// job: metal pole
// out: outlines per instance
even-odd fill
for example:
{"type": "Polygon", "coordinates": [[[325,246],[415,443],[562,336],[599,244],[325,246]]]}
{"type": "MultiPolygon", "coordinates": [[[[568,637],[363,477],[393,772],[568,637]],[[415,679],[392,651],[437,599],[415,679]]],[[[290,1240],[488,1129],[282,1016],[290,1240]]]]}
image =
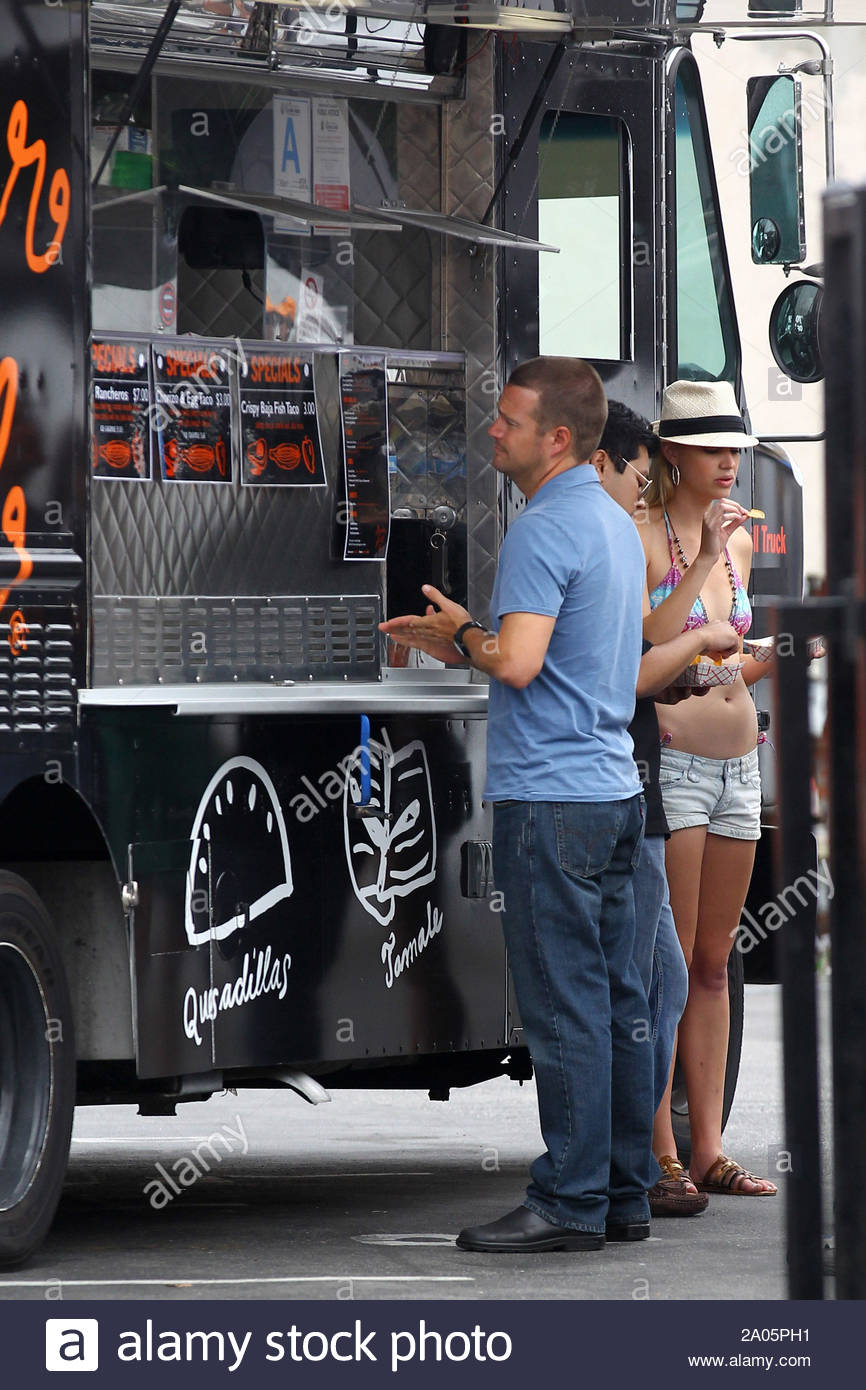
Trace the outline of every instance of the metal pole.
{"type": "MultiPolygon", "coordinates": [[[[784,1065],[785,1134],[791,1167],[785,1187],[789,1293],[790,1299],[823,1299],[822,1239],[823,1235],[815,953],[816,899],[786,892],[785,902],[792,898],[799,904],[777,937],[777,956],[781,976],[784,1065]]],[[[806,624],[810,621],[801,604],[786,603],[776,608],[776,632],[794,636],[794,653],[779,659],[780,670],[775,685],[775,726],[783,732],[778,745],[778,796],[781,833],[777,841],[776,880],[779,894],[800,881],[816,863],[811,811],[806,624]]]]}
{"type": "Polygon", "coordinates": [[[862,386],[866,364],[866,190],[831,190],[825,204],[827,284],[827,465],[826,469],[828,588],[843,609],[838,636],[831,646],[828,693],[831,781],[831,905],[836,1253],[837,1298],[866,1298],[866,1194],[861,1161],[866,1135],[866,1010],[862,1001],[866,969],[866,738],[866,604],[866,411],[862,386]]]}

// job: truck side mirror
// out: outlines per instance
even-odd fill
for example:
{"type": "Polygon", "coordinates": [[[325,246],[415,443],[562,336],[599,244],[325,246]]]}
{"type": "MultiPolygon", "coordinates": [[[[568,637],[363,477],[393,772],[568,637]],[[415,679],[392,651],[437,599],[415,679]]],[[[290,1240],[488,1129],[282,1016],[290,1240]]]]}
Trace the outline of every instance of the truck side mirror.
{"type": "Polygon", "coordinates": [[[806,255],[803,179],[803,149],[800,84],[790,75],[751,78],[747,83],[752,244],[752,259],[756,264],[789,265],[802,263],[806,255]]]}
{"type": "Polygon", "coordinates": [[[824,294],[823,287],[814,283],[802,281],[787,286],[774,305],[770,321],[770,344],[776,363],[785,374],[796,382],[806,384],[823,380],[824,368],[821,335],[821,316],[824,294]]]}

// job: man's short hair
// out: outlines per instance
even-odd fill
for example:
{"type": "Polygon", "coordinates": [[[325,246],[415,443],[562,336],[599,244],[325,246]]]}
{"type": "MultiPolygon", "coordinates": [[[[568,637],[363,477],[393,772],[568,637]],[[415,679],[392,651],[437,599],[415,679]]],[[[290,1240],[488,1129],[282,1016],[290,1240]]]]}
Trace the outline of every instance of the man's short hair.
{"type": "Polygon", "coordinates": [[[648,421],[623,403],[615,400],[609,400],[607,420],[598,447],[607,453],[619,473],[624,472],[626,462],[631,462],[636,458],[642,445],[646,447],[651,458],[658,449],[658,439],[648,421]]]}
{"type": "Polygon", "coordinates": [[[578,463],[587,462],[597,447],[607,416],[607,404],[603,385],[599,376],[592,366],[581,359],[562,357],[538,357],[519,364],[510,375],[508,384],[535,392],[539,396],[535,416],[540,434],[564,425],[571,433],[573,451],[578,463]]]}

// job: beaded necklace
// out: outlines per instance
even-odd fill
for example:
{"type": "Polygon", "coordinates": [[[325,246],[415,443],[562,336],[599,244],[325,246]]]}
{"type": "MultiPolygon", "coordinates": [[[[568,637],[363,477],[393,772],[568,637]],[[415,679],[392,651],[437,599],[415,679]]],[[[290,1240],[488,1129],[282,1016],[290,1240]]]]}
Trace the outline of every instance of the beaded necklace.
{"type": "MultiPolygon", "coordinates": [[[[732,563],[726,546],[724,553],[724,558],[726,570],[732,594],[732,613],[736,607],[738,595],[737,585],[732,563]]],[[[671,523],[668,515],[668,523],[672,539],[676,547],[678,557],[684,572],[690,567],[685,555],[679,538],[671,523]]],[[[707,621],[710,620],[702,597],[698,594],[698,600],[703,608],[707,621]]]]}

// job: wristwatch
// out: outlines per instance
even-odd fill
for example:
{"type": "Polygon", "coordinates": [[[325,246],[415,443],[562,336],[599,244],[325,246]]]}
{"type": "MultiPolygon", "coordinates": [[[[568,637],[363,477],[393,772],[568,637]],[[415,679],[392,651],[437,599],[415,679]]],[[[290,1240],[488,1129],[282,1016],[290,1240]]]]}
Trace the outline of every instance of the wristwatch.
{"type": "Polygon", "coordinates": [[[470,629],[476,629],[483,632],[486,631],[484,625],[472,619],[470,619],[460,626],[454,634],[452,640],[454,646],[462,656],[471,661],[472,657],[470,652],[463,641],[464,634],[470,629]]]}

